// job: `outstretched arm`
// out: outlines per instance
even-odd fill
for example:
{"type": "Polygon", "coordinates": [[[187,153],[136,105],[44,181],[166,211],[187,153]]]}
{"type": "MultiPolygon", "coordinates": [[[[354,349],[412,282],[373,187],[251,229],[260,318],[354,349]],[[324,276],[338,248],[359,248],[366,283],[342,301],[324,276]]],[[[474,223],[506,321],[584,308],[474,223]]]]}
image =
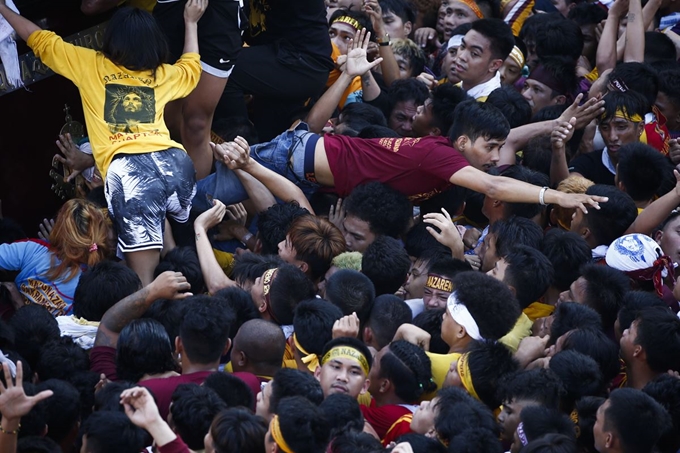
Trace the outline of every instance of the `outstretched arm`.
{"type": "Polygon", "coordinates": [[[629,11],[627,17],[628,20],[626,30],[624,57],[624,62],[642,62],[644,59],[645,37],[645,30],[643,22],[643,18],[641,0],[630,0],[629,5],[629,11]]]}
{"type": "Polygon", "coordinates": [[[608,16],[597,47],[596,56],[596,65],[601,75],[605,70],[614,68],[617,60],[617,37],[620,19],[623,14],[628,10],[628,0],[615,0],[608,12],[608,16]]]}
{"type": "Polygon", "coordinates": [[[221,268],[214,255],[212,246],[208,237],[207,231],[221,222],[226,212],[226,206],[218,200],[215,200],[213,207],[199,216],[194,222],[194,228],[197,252],[205,283],[209,293],[213,294],[219,290],[226,287],[234,286],[235,282],[228,277],[221,268]]]}
{"type": "Polygon", "coordinates": [[[676,178],[676,185],[674,190],[672,190],[652,203],[639,214],[633,223],[628,229],[625,234],[640,233],[640,234],[651,235],[655,228],[669,216],[672,210],[677,208],[680,204],[680,174],[677,169],[673,171],[676,178]]]}
{"type": "Polygon", "coordinates": [[[555,187],[563,180],[569,177],[569,173],[566,155],[566,144],[573,136],[574,130],[575,118],[571,118],[568,122],[561,122],[553,131],[551,135],[552,158],[550,168],[550,181],[552,186],[555,187]]]}
{"type": "Polygon", "coordinates": [[[7,6],[5,0],[0,0],[0,15],[2,15],[16,32],[19,37],[25,41],[27,41],[29,36],[36,31],[41,31],[42,29],[29,20],[16,13],[7,6]]]}

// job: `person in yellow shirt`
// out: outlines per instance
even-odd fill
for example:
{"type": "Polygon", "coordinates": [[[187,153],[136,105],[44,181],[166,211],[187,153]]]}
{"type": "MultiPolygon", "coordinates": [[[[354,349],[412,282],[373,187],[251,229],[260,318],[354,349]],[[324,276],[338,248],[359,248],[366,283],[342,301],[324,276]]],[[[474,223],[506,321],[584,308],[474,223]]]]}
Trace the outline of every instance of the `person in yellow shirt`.
{"type": "Polygon", "coordinates": [[[102,52],[68,44],[52,32],[44,30],[11,10],[0,0],[0,13],[49,68],[72,81],[79,89],[95,162],[105,182],[108,207],[118,234],[118,245],[130,267],[136,271],[144,285],[151,283],[163,243],[163,226],[167,215],[183,223],[188,219],[195,188],[195,172],[191,161],[181,145],[171,140],[163,115],[165,105],[172,100],[187,96],[197,85],[201,72],[198,50],[197,24],[207,6],[208,0],[188,0],[185,9],[186,34],[183,55],[173,66],[162,62],[168,47],[152,16],[147,12],[133,8],[123,8],[113,15],[104,34],[102,52]]]}

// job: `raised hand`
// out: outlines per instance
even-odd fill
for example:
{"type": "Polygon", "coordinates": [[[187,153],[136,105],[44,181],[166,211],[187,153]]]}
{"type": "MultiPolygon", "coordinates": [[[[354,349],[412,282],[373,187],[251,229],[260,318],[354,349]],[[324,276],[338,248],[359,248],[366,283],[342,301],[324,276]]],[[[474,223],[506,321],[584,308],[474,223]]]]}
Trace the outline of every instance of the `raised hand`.
{"type": "Polygon", "coordinates": [[[587,100],[583,105],[579,105],[584,95],[581,93],[576,98],[572,104],[563,112],[557,120],[559,122],[568,122],[573,118],[577,119],[573,124],[576,130],[584,127],[594,119],[604,113],[604,101],[594,97],[587,100]]]}
{"type": "Polygon", "coordinates": [[[576,118],[572,117],[569,121],[560,121],[555,129],[554,128],[551,134],[551,141],[552,147],[554,151],[563,151],[567,142],[572,138],[575,130],[574,126],[576,123],[576,118]]]}
{"type": "Polygon", "coordinates": [[[371,34],[363,28],[356,34],[354,39],[350,43],[348,47],[347,62],[346,60],[345,71],[350,77],[355,77],[363,75],[382,62],[383,58],[378,58],[369,63],[367,59],[367,50],[371,34]]]}
{"type": "Polygon", "coordinates": [[[204,13],[207,8],[208,4],[208,0],[188,0],[185,6],[184,15],[185,23],[197,23],[200,19],[204,13]]]}
{"type": "Polygon", "coordinates": [[[461,234],[457,227],[452,221],[450,214],[442,207],[442,214],[436,213],[430,213],[423,216],[423,222],[439,228],[441,232],[438,232],[430,226],[426,227],[427,231],[440,243],[451,249],[452,253],[457,259],[464,259],[464,248],[463,239],[461,234]]]}
{"type": "Polygon", "coordinates": [[[39,225],[39,230],[38,235],[39,239],[46,241],[50,241],[49,240],[50,235],[55,223],[55,219],[44,219],[39,225]]]}
{"type": "Polygon", "coordinates": [[[23,388],[23,369],[21,361],[18,361],[16,367],[16,383],[14,383],[7,363],[2,364],[6,384],[6,388],[0,381],[0,412],[3,418],[9,420],[18,420],[29,413],[32,408],[41,401],[49,397],[54,393],[50,390],[46,390],[41,392],[34,396],[28,397],[23,388]]]}
{"type": "Polygon", "coordinates": [[[164,423],[157,406],[153,398],[147,389],[143,387],[133,387],[122,392],[120,398],[120,402],[124,407],[125,412],[133,424],[147,430],[153,425],[159,423],[164,423]]]}
{"type": "Polygon", "coordinates": [[[149,286],[149,291],[156,296],[156,299],[163,299],[174,300],[183,299],[192,296],[193,294],[189,292],[191,285],[184,276],[179,272],[167,271],[160,274],[149,286]]]}
{"type": "Polygon", "coordinates": [[[356,313],[352,313],[341,318],[335,321],[332,330],[332,338],[347,337],[351,337],[355,338],[359,336],[360,324],[359,319],[356,313]]]}
{"type": "Polygon", "coordinates": [[[344,219],[345,215],[345,211],[343,207],[343,202],[342,198],[338,198],[335,206],[330,207],[328,219],[339,229],[343,232],[343,227],[342,223],[344,219]]]}
{"type": "Polygon", "coordinates": [[[53,161],[57,161],[70,168],[71,172],[65,182],[70,182],[79,174],[88,168],[92,167],[95,163],[93,156],[89,154],[82,152],[79,148],[73,141],[71,135],[68,133],[63,135],[59,135],[59,140],[56,141],[57,146],[63,155],[57,154],[53,157],[53,161]]]}
{"type": "Polygon", "coordinates": [[[194,222],[194,226],[195,230],[199,229],[203,231],[206,231],[220,223],[223,219],[226,213],[226,206],[222,202],[218,200],[213,200],[214,206],[210,209],[204,212],[198,216],[194,222]]]}

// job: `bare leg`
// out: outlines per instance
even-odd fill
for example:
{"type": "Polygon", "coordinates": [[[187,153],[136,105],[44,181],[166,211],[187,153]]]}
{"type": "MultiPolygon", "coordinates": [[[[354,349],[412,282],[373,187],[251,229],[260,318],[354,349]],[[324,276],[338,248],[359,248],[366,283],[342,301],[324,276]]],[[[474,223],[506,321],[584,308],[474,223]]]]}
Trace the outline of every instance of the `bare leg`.
{"type": "Polygon", "coordinates": [[[137,273],[144,287],[150,284],[154,279],[153,274],[155,269],[159,262],[160,256],[160,249],[154,249],[150,250],[147,250],[125,253],[125,259],[128,266],[137,273]]]}
{"type": "Polygon", "coordinates": [[[167,253],[177,247],[172,231],[170,223],[166,217],[163,238],[163,248],[160,254],[163,259],[167,253]]]}
{"type": "Polygon", "coordinates": [[[196,169],[196,178],[199,180],[209,175],[212,166],[213,156],[209,144],[210,132],[214,111],[227,82],[227,78],[218,78],[203,71],[196,89],[184,100],[182,111],[181,135],[183,144],[192,160],[196,169]]]}

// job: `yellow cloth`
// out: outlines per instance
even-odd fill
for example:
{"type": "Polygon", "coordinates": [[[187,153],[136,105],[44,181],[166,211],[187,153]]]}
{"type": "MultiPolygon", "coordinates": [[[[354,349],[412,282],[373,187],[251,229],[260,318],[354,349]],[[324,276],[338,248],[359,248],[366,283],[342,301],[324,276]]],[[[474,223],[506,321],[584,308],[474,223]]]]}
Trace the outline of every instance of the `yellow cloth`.
{"type": "Polygon", "coordinates": [[[358,403],[367,407],[370,407],[372,399],[372,397],[370,393],[369,392],[365,392],[365,393],[359,395],[357,399],[358,403]]]}
{"type": "Polygon", "coordinates": [[[172,140],[164,121],[164,108],[170,101],[185,97],[195,88],[201,75],[200,56],[196,53],[185,54],[173,65],[160,65],[153,79],[151,71],[130,71],[111,62],[100,52],[67,43],[51,31],[38,31],[31,34],[27,42],[34,52],[50,69],[72,81],[80,91],[88,133],[96,164],[104,180],[108,167],[115,155],[123,153],[135,154],[161,151],[173,147],[183,149],[180,144],[172,140]],[[140,109],[135,113],[123,111],[123,101],[129,96],[134,96],[131,107],[140,109]],[[131,115],[138,117],[132,120],[131,115]]]}
{"type": "Polygon", "coordinates": [[[231,373],[233,373],[233,366],[231,361],[229,361],[224,367],[224,372],[231,373]]]}
{"type": "Polygon", "coordinates": [[[285,453],[294,453],[292,449],[288,445],[285,440],[280,430],[279,417],[278,415],[274,415],[270,427],[270,432],[273,439],[277,445],[279,449],[285,453]]]}
{"type": "Polygon", "coordinates": [[[437,389],[441,389],[452,362],[456,361],[461,357],[461,353],[438,354],[426,351],[427,356],[430,358],[432,377],[437,386],[437,389]]]}
{"type": "Polygon", "coordinates": [[[642,212],[643,212],[645,208],[637,208],[637,212],[639,216],[642,212]]]}
{"type": "Polygon", "coordinates": [[[473,397],[478,400],[480,400],[479,396],[476,391],[474,387],[468,362],[470,352],[465,352],[467,353],[462,354],[457,363],[457,371],[460,378],[463,386],[468,393],[473,397]]]}
{"type": "Polygon", "coordinates": [[[217,249],[213,249],[214,255],[218,263],[226,275],[231,275],[233,268],[235,262],[233,253],[225,252],[217,249]]]}
{"type": "Polygon", "coordinates": [[[512,330],[498,341],[503,344],[514,354],[517,350],[518,346],[522,339],[531,335],[533,323],[526,314],[522,313],[512,330]]]}
{"type": "Polygon", "coordinates": [[[532,322],[539,318],[550,316],[554,311],[555,307],[551,305],[538,302],[534,302],[524,309],[523,312],[532,322]]]}
{"type": "Polygon", "coordinates": [[[596,66],[590,73],[585,76],[585,78],[591,82],[593,82],[599,78],[599,72],[596,66]]]}
{"type": "Polygon", "coordinates": [[[123,1],[118,4],[120,5],[131,6],[145,10],[149,12],[152,12],[156,4],[156,0],[126,0],[128,1],[123,1]]]}

